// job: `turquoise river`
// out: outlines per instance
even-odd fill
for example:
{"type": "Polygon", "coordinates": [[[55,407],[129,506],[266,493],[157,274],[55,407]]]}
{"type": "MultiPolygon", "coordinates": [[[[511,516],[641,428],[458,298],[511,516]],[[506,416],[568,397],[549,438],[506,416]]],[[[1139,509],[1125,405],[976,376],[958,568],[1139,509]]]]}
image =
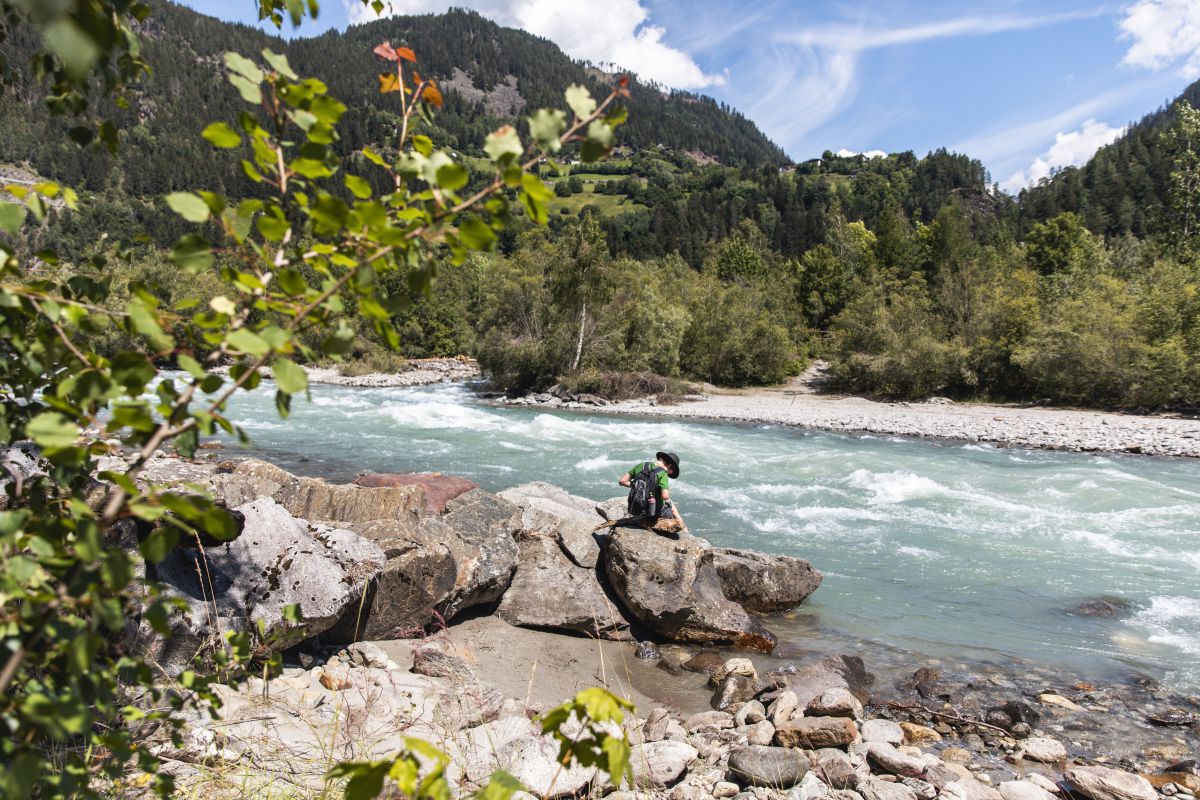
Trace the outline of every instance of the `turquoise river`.
{"type": "Polygon", "coordinates": [[[253,439],[253,450],[296,472],[347,481],[360,471],[440,471],[469,477],[491,491],[540,479],[597,500],[619,494],[618,475],[657,449],[675,449],[682,459],[682,477],[671,488],[692,531],[714,543],[806,557],[825,573],[825,583],[799,611],[767,623],[789,647],[806,651],[853,647],[902,659],[925,656],[995,663],[1030,661],[1098,680],[1143,671],[1188,691],[1200,685],[1200,462],[1003,449],[968,444],[814,432],[782,428],[650,420],[488,405],[459,385],[390,390],[313,386],[311,403],[296,397],[291,420],[277,419],[270,384],[236,399],[229,410],[253,439]],[[1129,603],[1128,613],[1116,620],[1069,614],[1080,601],[1113,596],[1129,603]]]}

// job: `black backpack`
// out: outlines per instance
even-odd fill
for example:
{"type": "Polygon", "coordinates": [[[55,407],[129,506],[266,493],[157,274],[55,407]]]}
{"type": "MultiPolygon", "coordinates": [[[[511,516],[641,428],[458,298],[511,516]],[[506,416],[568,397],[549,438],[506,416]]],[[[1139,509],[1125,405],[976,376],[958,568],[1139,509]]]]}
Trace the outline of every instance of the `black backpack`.
{"type": "Polygon", "coordinates": [[[632,517],[656,517],[659,511],[656,491],[657,481],[657,474],[665,470],[649,462],[645,462],[642,469],[631,481],[627,505],[628,515],[632,517]]]}

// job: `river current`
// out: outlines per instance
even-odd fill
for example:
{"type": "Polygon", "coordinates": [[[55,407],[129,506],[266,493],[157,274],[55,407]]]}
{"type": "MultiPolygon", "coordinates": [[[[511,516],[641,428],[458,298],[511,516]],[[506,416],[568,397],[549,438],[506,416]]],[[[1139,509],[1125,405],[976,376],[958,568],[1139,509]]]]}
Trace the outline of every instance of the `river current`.
{"type": "Polygon", "coordinates": [[[491,491],[541,479],[596,500],[621,494],[617,476],[661,448],[678,452],[683,468],[671,491],[692,531],[715,544],[807,557],[825,574],[825,582],[800,610],[767,623],[792,648],[826,651],[853,645],[904,659],[927,656],[994,663],[1033,662],[1097,680],[1114,679],[1133,671],[1148,673],[1182,690],[1200,688],[1200,462],[1006,449],[968,444],[804,431],[785,428],[635,419],[484,404],[462,386],[374,389],[313,385],[311,403],[296,397],[291,420],[277,419],[270,384],[234,400],[229,411],[251,436],[254,450],[296,472],[347,481],[360,471],[439,471],[469,477],[491,491]],[[1129,610],[1117,620],[1070,614],[1080,602],[1099,597],[1121,598],[1129,610]]]}

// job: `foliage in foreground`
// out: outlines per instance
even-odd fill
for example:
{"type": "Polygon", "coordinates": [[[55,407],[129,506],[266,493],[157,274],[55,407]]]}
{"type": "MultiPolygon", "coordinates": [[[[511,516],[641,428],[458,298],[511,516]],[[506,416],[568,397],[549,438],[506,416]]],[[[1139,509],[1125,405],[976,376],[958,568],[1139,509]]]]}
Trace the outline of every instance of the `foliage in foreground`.
{"type": "MultiPolygon", "coordinates": [[[[50,251],[22,261],[15,246],[29,219],[44,221],[53,205],[74,206],[75,193],[52,183],[4,187],[17,202],[0,202],[0,230],[16,241],[0,241],[0,443],[33,440],[44,458],[40,473],[6,475],[0,522],[0,750],[0,797],[88,797],[148,788],[166,797],[174,787],[144,737],[178,742],[178,708],[211,700],[210,682],[232,680],[254,658],[250,636],[230,636],[213,654],[216,673],[185,672],[169,693],[150,664],[126,646],[126,627],[140,619],[165,636],[171,604],[138,578],[142,562],[160,561],[182,537],[227,541],[239,533],[233,517],[206,497],[142,486],[137,476],[149,457],[168,444],[191,456],[202,437],[221,431],[246,437],[224,410],[234,393],[259,387],[262,367],[273,369],[280,416],[308,386],[299,361],[341,357],[353,347],[357,329],[348,320],[365,320],[380,342],[395,350],[400,340],[390,318],[431,283],[435,255],[454,264],[493,245],[518,202],[533,221],[546,222],[550,190],[527,170],[543,155],[578,146],[585,161],[604,157],[623,118],[623,83],[599,104],[580,86],[566,92],[572,114],[544,109],[531,116],[529,146],[508,126],[486,140],[493,176],[488,185],[466,194],[468,171],[419,131],[443,100],[435,84],[416,75],[412,50],[384,43],[374,49],[387,70],[379,77],[382,101],[398,104],[401,124],[386,155],[368,148],[344,162],[333,151],[345,106],[329,96],[324,83],[297,75],[285,58],[266,49],[257,61],[233,52],[224,57],[226,77],[245,104],[235,126],[213,122],[202,134],[212,147],[240,154],[242,171],[262,191],[253,198],[230,198],[198,187],[166,196],[168,207],[193,227],[170,252],[175,271],[188,277],[168,306],[100,253],[87,263],[64,264],[50,251]],[[96,460],[115,436],[135,453],[127,469],[94,477],[96,460]],[[383,279],[396,277],[411,291],[393,295],[383,279]],[[168,363],[182,369],[182,378],[160,373],[168,363]],[[387,187],[378,192],[366,174],[387,187]]],[[[127,0],[89,0],[47,5],[2,0],[5,24],[43,36],[46,47],[37,64],[54,84],[56,110],[84,114],[95,75],[115,94],[141,71],[132,23],[149,9],[127,0]]],[[[629,752],[622,736],[597,735],[569,754],[622,774],[629,752]]],[[[619,701],[599,691],[573,705],[585,727],[619,715],[619,701]]],[[[316,3],[259,0],[264,16],[299,18],[316,3]]],[[[513,781],[501,778],[489,797],[510,797],[513,781]]],[[[80,126],[79,141],[94,127],[115,143],[105,122],[80,126]]],[[[393,764],[396,782],[419,779],[393,764]]]]}

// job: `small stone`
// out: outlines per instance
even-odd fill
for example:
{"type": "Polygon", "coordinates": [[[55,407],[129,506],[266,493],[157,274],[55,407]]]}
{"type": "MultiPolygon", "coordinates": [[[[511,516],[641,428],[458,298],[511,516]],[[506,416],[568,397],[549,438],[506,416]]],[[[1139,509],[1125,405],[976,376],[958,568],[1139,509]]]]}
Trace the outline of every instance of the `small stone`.
{"type": "Polygon", "coordinates": [[[661,654],[658,648],[653,642],[647,641],[642,641],[637,644],[635,653],[635,657],[645,660],[655,660],[661,658],[661,654]]]}
{"type": "Polygon", "coordinates": [[[750,746],[735,750],[729,756],[729,770],[744,785],[781,788],[791,787],[799,783],[808,771],[808,761],[799,750],[784,747],[750,746]]]}
{"type": "Polygon", "coordinates": [[[726,711],[735,706],[753,699],[758,692],[760,687],[757,678],[740,673],[730,672],[725,677],[713,696],[711,703],[716,710],[726,711]]]}
{"type": "Polygon", "coordinates": [[[999,784],[998,788],[1003,800],[1054,800],[1054,796],[1043,788],[1028,780],[1020,780],[1018,781],[1004,781],[999,784]]]}
{"type": "Polygon", "coordinates": [[[685,720],[684,727],[687,731],[692,732],[707,730],[719,730],[734,727],[734,720],[732,715],[723,711],[709,711],[695,714],[685,720]]]}
{"type": "Polygon", "coordinates": [[[885,742],[874,741],[869,743],[867,752],[869,760],[889,774],[911,777],[919,777],[924,773],[926,765],[922,759],[901,753],[896,747],[885,742]]]}
{"type": "Polygon", "coordinates": [[[933,784],[915,777],[902,777],[900,783],[912,790],[917,796],[919,800],[934,800],[938,794],[938,790],[933,784]]]}
{"type": "Polygon", "coordinates": [[[769,745],[774,741],[775,729],[769,720],[765,719],[741,729],[745,734],[748,743],[754,745],[769,745]]]}
{"type": "Polygon", "coordinates": [[[1059,707],[1074,712],[1080,712],[1084,711],[1083,707],[1060,695],[1052,693],[1045,693],[1038,696],[1041,704],[1059,707]]]}
{"type": "Polygon", "coordinates": [[[972,762],[973,757],[969,751],[963,748],[957,747],[949,747],[944,749],[939,753],[942,760],[952,764],[968,765],[972,762]]]}
{"type": "Polygon", "coordinates": [[[1174,796],[1179,792],[1178,787],[1173,783],[1167,783],[1160,787],[1159,791],[1166,796],[1174,796]]]}
{"type": "Polygon", "coordinates": [[[762,703],[756,700],[751,700],[743,705],[735,715],[735,724],[739,727],[760,722],[766,720],[766,710],[762,703]]]}
{"type": "Polygon", "coordinates": [[[769,709],[771,722],[777,728],[793,718],[798,708],[798,697],[792,690],[784,690],[779,693],[769,709]]]}
{"type": "Polygon", "coordinates": [[[800,717],[776,727],[776,743],[785,747],[799,747],[807,749],[845,746],[854,741],[858,735],[857,727],[852,720],[833,717],[818,717],[812,718],[800,717]]]}
{"type": "Polygon", "coordinates": [[[736,657],[727,660],[710,675],[710,685],[719,688],[729,675],[741,675],[753,679],[756,683],[758,679],[757,672],[753,664],[749,659],[742,657],[736,657]]]}
{"type": "Polygon", "coordinates": [[[904,734],[904,744],[909,745],[926,745],[936,743],[942,741],[942,736],[937,731],[925,726],[910,722],[900,722],[900,726],[904,734]]]}
{"type": "Polygon", "coordinates": [[[905,734],[900,725],[893,721],[881,719],[871,719],[863,723],[861,731],[862,738],[866,742],[881,742],[893,745],[899,745],[903,743],[905,734]]]}
{"type": "Polygon", "coordinates": [[[1025,757],[1035,761],[1046,763],[1057,763],[1065,760],[1067,756],[1066,748],[1061,742],[1049,737],[1031,737],[1023,741],[1022,746],[1025,757]]]}
{"type": "Polygon", "coordinates": [[[738,794],[740,790],[737,784],[726,781],[719,781],[713,786],[712,793],[712,797],[717,798],[731,798],[738,794]]]}
{"type": "Polygon", "coordinates": [[[668,710],[664,708],[659,707],[652,710],[644,724],[642,729],[644,739],[648,742],[660,741],[666,738],[668,725],[671,721],[668,710]]]}
{"type": "Polygon", "coordinates": [[[660,789],[671,785],[678,781],[688,766],[698,755],[697,749],[684,742],[665,740],[664,741],[636,744],[631,748],[630,761],[636,787],[646,789],[660,789]]]}
{"type": "Polygon", "coordinates": [[[806,708],[805,713],[808,716],[848,717],[854,719],[862,719],[863,709],[862,703],[855,698],[847,688],[837,687],[825,691],[813,699],[806,708]]]}
{"type": "Polygon", "coordinates": [[[886,781],[878,777],[872,776],[859,782],[856,791],[866,800],[918,800],[915,792],[910,788],[902,784],[886,781]]]}
{"type": "Polygon", "coordinates": [[[703,651],[685,661],[681,664],[685,670],[696,672],[703,672],[710,675],[723,666],[726,660],[718,653],[714,651],[703,651]]]}
{"type": "Polygon", "coordinates": [[[1026,780],[1049,793],[1054,794],[1059,791],[1056,783],[1040,773],[1031,773],[1026,776],[1026,780]]]}
{"type": "Polygon", "coordinates": [[[817,775],[810,771],[804,777],[798,786],[791,791],[788,796],[788,800],[810,800],[829,796],[831,791],[829,787],[817,775]]]}
{"type": "Polygon", "coordinates": [[[824,748],[816,751],[815,758],[816,765],[828,785],[834,789],[850,789],[857,785],[860,776],[850,758],[847,754],[839,750],[831,748],[824,748]]]}

